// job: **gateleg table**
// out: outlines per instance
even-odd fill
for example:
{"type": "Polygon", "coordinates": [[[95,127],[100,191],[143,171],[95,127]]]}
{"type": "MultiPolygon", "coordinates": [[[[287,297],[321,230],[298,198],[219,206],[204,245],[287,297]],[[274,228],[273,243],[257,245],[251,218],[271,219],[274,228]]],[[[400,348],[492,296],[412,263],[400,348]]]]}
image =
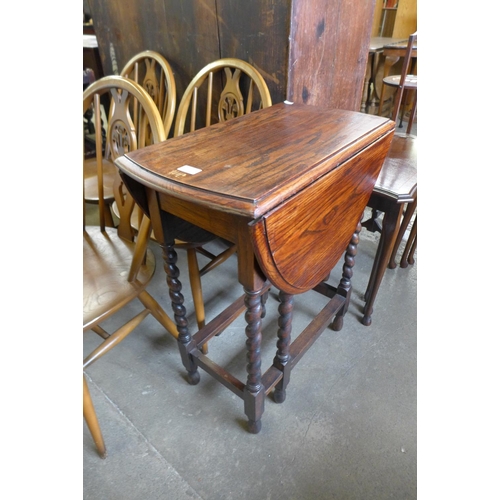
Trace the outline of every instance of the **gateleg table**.
{"type": "Polygon", "coordinates": [[[116,161],[126,186],[136,201],[151,219],[155,236],[162,247],[172,306],[179,334],[178,347],[191,384],[199,383],[199,367],[242,399],[250,433],[260,432],[265,398],[272,390],[276,402],[284,402],[291,371],[320,334],[330,323],[335,331],[341,329],[348,306],[361,217],[385,158],[394,132],[394,123],[388,119],[356,112],[326,109],[284,102],[250,114],[126,154],[116,161]],[[189,330],[174,244],[175,238],[195,237],[196,231],[221,237],[237,245],[238,280],[243,287],[243,294],[205,326],[193,334],[189,330]],[[201,347],[214,336],[220,333],[244,311],[246,321],[247,381],[241,381],[204,354],[201,347]],[[263,299],[272,284],[278,289],[280,300],[276,355],[266,372],[261,369],[261,320],[265,307],[263,299]],[[328,297],[328,303],[292,342],[291,337],[293,296],[313,289],[328,297]],[[345,252],[343,271],[338,287],[330,286],[325,280],[345,252]]]}

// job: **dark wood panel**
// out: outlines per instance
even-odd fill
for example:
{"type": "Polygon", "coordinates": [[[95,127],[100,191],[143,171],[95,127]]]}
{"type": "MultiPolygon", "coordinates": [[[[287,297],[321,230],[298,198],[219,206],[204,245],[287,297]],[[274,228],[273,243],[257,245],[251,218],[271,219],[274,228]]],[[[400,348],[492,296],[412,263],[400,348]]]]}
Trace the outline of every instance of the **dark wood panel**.
{"type": "Polygon", "coordinates": [[[220,57],[215,0],[184,0],[180,2],[176,0],[125,0],[115,1],[89,0],[104,68],[105,74],[119,73],[127,61],[138,52],[145,50],[153,50],[162,54],[168,61],[173,69],[178,89],[178,101],[192,77],[204,66],[220,57]]]}
{"type": "Polygon", "coordinates": [[[374,0],[361,0],[354,2],[343,0],[293,0],[288,86],[288,99],[295,102],[359,111],[360,107],[369,46],[374,6],[374,0]]]}
{"type": "Polygon", "coordinates": [[[291,10],[291,1],[257,0],[242,2],[231,0],[217,0],[217,10],[219,21],[219,26],[221,57],[236,57],[247,61],[259,70],[268,85],[273,103],[282,102],[286,97],[286,89],[288,54],[288,40],[291,10]]]}
{"type": "Polygon", "coordinates": [[[359,111],[361,101],[375,0],[360,0],[356,2],[344,0],[255,0],[244,2],[229,0],[122,0],[89,0],[105,74],[119,73],[124,64],[135,54],[146,49],[158,51],[167,58],[174,71],[179,100],[192,77],[208,63],[221,57],[236,57],[250,62],[261,71],[269,86],[273,102],[279,102],[286,98],[296,102],[359,111]]]}

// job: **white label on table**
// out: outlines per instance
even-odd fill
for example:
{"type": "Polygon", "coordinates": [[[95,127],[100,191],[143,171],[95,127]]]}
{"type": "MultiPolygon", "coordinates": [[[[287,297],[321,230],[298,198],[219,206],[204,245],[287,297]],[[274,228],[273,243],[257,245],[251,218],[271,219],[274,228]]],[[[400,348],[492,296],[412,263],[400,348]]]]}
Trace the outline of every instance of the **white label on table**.
{"type": "Polygon", "coordinates": [[[177,170],[187,174],[194,175],[202,171],[201,169],[187,165],[185,165],[183,166],[178,168],[177,170]]]}

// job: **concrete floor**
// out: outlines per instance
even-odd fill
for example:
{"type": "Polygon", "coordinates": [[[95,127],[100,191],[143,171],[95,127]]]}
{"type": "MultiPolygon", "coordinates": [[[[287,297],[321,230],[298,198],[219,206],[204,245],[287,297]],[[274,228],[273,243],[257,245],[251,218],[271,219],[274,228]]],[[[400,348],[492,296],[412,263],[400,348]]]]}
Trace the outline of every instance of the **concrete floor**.
{"type": "MultiPolygon", "coordinates": [[[[188,385],[175,341],[152,317],[148,317],[127,339],[86,371],[90,388],[108,451],[107,459],[99,459],[87,427],[83,422],[83,498],[97,500],[149,500],[158,499],[251,500],[390,499],[405,500],[417,498],[417,264],[404,269],[387,270],[375,306],[372,326],[366,327],[360,323],[364,292],[379,238],[363,229],[354,268],[352,301],[341,332],[326,329],[293,371],[285,402],[279,405],[267,397],[261,432],[255,436],[247,432],[242,400],[202,371],[200,384],[193,386],[188,385]]],[[[209,343],[210,356],[242,380],[246,379],[244,317],[209,343]]],[[[241,289],[236,279],[236,266],[233,258],[202,279],[208,320],[241,289]]],[[[262,369],[267,369],[275,353],[277,306],[276,293],[272,291],[263,325],[262,369]]],[[[314,291],[296,297],[293,330],[299,333],[326,300],[314,291]]],[[[167,287],[158,245],[151,244],[157,259],[157,271],[150,288],[152,294],[170,313],[167,287]]],[[[179,260],[186,307],[194,326],[193,305],[186,272],[186,254],[180,249],[179,260]]],[[[99,338],[90,332],[84,336],[84,353],[88,353],[99,338]]],[[[340,277],[340,265],[331,274],[330,282],[336,286],[340,277]]],[[[132,305],[121,314],[133,315],[132,305]]],[[[107,322],[110,329],[115,324],[118,317],[107,322]]]]}

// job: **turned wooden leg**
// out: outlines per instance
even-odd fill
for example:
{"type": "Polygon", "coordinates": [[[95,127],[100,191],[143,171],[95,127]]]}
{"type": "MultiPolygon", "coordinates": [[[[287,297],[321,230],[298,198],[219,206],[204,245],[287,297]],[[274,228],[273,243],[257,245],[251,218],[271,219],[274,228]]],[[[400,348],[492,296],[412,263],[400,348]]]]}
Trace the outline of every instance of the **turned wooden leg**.
{"type": "Polygon", "coordinates": [[[342,276],[338,287],[337,288],[337,293],[346,298],[346,301],[335,317],[332,327],[334,331],[340,331],[343,326],[343,320],[349,306],[351,293],[352,290],[351,279],[353,275],[353,268],[355,264],[355,257],[357,254],[357,248],[359,241],[359,234],[362,228],[360,219],[357,225],[350,242],[346,250],[344,261],[342,276]]]}
{"type": "Polygon", "coordinates": [[[382,227],[382,231],[367,289],[365,293],[365,298],[366,302],[363,313],[362,325],[370,326],[372,321],[373,306],[392,251],[401,219],[402,205],[393,204],[395,205],[386,211],[383,220],[382,227]]]}
{"type": "Polygon", "coordinates": [[[182,361],[188,373],[187,377],[188,381],[191,385],[196,385],[200,379],[199,373],[193,357],[190,353],[194,347],[194,342],[189,331],[185,308],[183,304],[184,298],[181,292],[182,285],[179,279],[179,270],[176,265],[177,261],[177,255],[173,244],[162,245],[163,256],[165,262],[164,267],[166,274],[170,297],[176,325],[177,325],[178,335],[177,341],[182,361]]]}
{"type": "Polygon", "coordinates": [[[276,403],[281,403],[285,401],[286,397],[286,388],[290,379],[291,367],[289,363],[290,357],[289,350],[291,338],[293,307],[294,296],[280,291],[279,296],[280,304],[278,308],[279,315],[278,324],[278,332],[277,351],[273,363],[274,366],[283,372],[283,377],[276,386],[274,392],[274,399],[276,403]]]}
{"type": "Polygon", "coordinates": [[[245,316],[247,324],[245,331],[247,338],[246,344],[247,350],[247,371],[248,375],[246,385],[244,389],[244,405],[245,413],[248,418],[248,430],[252,433],[257,434],[261,429],[261,418],[264,408],[265,389],[261,381],[261,310],[262,306],[261,295],[261,291],[249,291],[245,289],[245,303],[247,310],[245,316]]]}
{"type": "Polygon", "coordinates": [[[269,289],[268,291],[264,292],[261,297],[261,318],[264,318],[266,314],[266,305],[269,295],[269,289]]]}
{"type": "Polygon", "coordinates": [[[101,458],[106,458],[106,450],[103,438],[98,421],[84,374],[83,379],[83,410],[84,418],[86,422],[95,444],[98,452],[101,458]]]}

